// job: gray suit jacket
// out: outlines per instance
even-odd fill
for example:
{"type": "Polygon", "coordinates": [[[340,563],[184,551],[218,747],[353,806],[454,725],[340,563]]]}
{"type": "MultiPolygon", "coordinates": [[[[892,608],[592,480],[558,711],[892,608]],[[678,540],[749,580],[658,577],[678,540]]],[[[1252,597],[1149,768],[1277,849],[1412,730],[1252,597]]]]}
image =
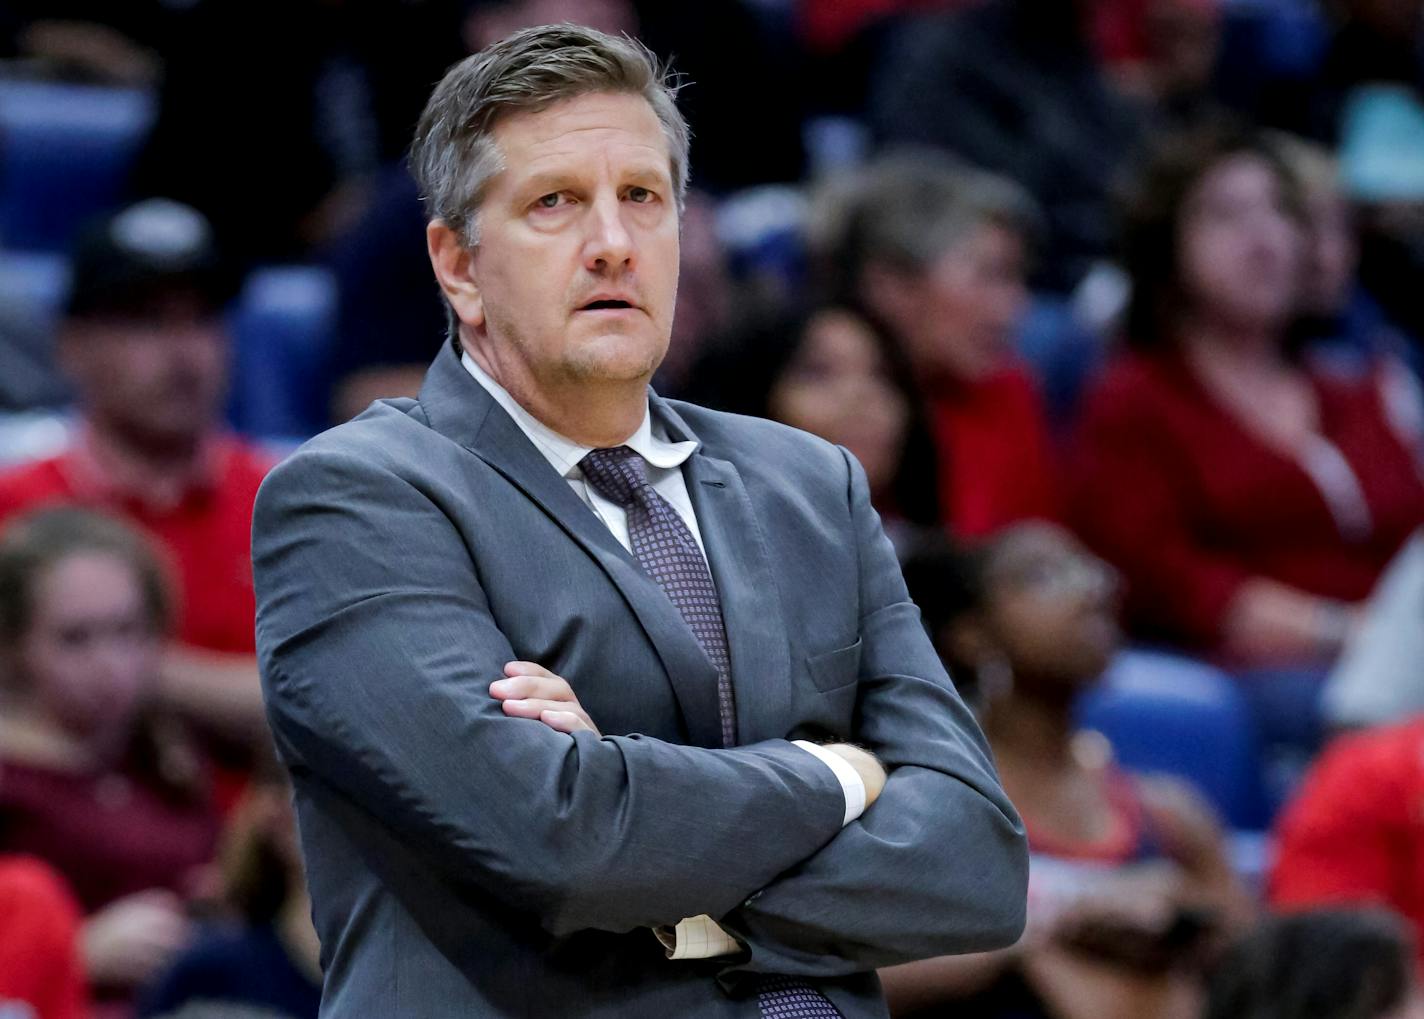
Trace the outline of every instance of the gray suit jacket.
{"type": "Polygon", "coordinates": [[[322,1017],[357,1019],[493,1016],[757,1017],[747,974],[798,974],[822,989],[848,1019],[886,1015],[873,967],[917,958],[1008,945],[1022,931],[1027,865],[1021,822],[1001,790],[983,739],[932,651],[868,497],[864,472],[843,450],[788,427],[651,398],[671,438],[701,442],[683,469],[726,616],[741,747],[720,750],[715,670],[670,601],[446,347],[436,359],[418,399],[389,401],[310,441],[272,472],[257,497],[253,539],[259,655],[269,719],[292,778],[326,980],[322,1017]],[[535,660],[568,679],[605,737],[560,734],[535,721],[507,718],[487,690],[511,659],[535,660]],[[893,771],[881,800],[842,830],[843,795],[831,771],[788,739],[851,739],[872,748],[893,771]],[[648,928],[706,912],[749,946],[734,959],[670,962],[648,928]]]}

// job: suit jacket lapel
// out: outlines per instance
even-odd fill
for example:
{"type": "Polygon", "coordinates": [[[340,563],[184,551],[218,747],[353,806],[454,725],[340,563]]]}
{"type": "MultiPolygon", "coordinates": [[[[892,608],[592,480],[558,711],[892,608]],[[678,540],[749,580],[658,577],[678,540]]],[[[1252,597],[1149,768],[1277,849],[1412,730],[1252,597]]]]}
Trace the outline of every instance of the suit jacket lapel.
{"type": "Polygon", "coordinates": [[[468,373],[449,346],[444,347],[427,375],[418,398],[433,428],[457,442],[492,467],[527,496],[598,563],[627,602],[662,661],[683,716],[690,744],[719,748],[721,740],[716,688],[716,670],[672,603],[607,528],[554,469],[512,419],[468,373]]]}
{"type": "MultiPolygon", "coordinates": [[[[789,647],[779,600],[779,588],[763,533],[739,472],[731,462],[711,456],[700,449],[685,463],[684,474],[721,604],[728,641],[740,744],[787,737],[783,720],[790,717],[792,693],[789,647]]],[[[672,408],[655,396],[652,405],[675,438],[696,438],[672,408]]]]}

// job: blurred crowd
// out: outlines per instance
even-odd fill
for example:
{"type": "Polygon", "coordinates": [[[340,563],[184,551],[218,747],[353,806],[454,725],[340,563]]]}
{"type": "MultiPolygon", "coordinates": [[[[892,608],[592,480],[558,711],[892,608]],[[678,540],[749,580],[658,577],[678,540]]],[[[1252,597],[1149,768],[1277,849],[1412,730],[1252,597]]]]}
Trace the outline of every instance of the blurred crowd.
{"type": "Polygon", "coordinates": [[[661,394],[795,425],[846,446],[860,459],[932,641],[977,710],[1033,851],[1028,933],[1013,949],[884,970],[893,1016],[1075,1019],[1381,1019],[1424,1015],[1424,494],[1424,0],[365,0],[8,0],[0,9],[0,1018],[315,1017],[321,976],[287,790],[267,738],[254,657],[250,508],[266,469],[296,442],[381,398],[414,397],[447,329],[424,249],[424,211],[403,157],[425,97],[448,64],[521,26],[567,20],[637,36],[674,65],[695,139],[673,347],[655,382],[661,394]],[[123,139],[108,111],[140,111],[123,139]]]}

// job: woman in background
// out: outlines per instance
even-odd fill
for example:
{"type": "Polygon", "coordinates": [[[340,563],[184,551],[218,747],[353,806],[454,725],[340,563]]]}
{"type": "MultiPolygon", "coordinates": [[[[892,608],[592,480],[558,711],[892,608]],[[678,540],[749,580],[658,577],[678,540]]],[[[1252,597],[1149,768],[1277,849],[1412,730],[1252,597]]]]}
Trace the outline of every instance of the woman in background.
{"type": "Polygon", "coordinates": [[[942,543],[925,545],[907,559],[904,576],[956,684],[973,690],[1005,789],[1025,820],[1031,853],[1028,928],[1019,945],[1001,952],[930,960],[883,970],[881,976],[895,1016],[1055,1017],[1059,1019],[1190,1019],[1197,1009],[1199,956],[1213,937],[1239,923],[1251,909],[1230,868],[1223,839],[1209,810],[1184,786],[1172,780],[1135,778],[1114,765],[1100,736],[1076,730],[1071,709],[1077,696],[1101,676],[1118,644],[1116,574],[1055,524],[1031,523],[1015,526],[970,553],[942,543]]]}
{"type": "Polygon", "coordinates": [[[131,990],[152,977],[189,938],[184,898],[196,887],[214,849],[218,821],[208,799],[205,778],[180,729],[146,710],[169,618],[168,596],[161,569],[145,539],[119,522],[84,510],[60,508],[40,511],[12,522],[0,536],[0,851],[36,855],[57,869],[74,891],[87,918],[83,928],[83,961],[101,1004],[120,1014],[131,990]]]}
{"type": "Polygon", "coordinates": [[[1032,201],[1009,180],[955,165],[949,158],[917,154],[885,156],[846,176],[827,183],[813,205],[808,241],[815,270],[814,284],[830,298],[863,307],[881,323],[903,353],[934,444],[941,521],[955,536],[976,538],[1023,519],[1057,519],[1062,515],[1055,467],[1038,386],[1014,349],[1029,300],[1027,281],[1029,249],[1039,219],[1032,201]]]}
{"type": "Polygon", "coordinates": [[[1359,605],[1410,532],[1424,519],[1424,475],[1369,378],[1342,378],[1315,369],[1292,341],[1306,270],[1306,207],[1298,182],[1269,140],[1249,131],[1214,126],[1169,140],[1148,164],[1129,214],[1125,263],[1134,281],[1127,327],[1129,344],[1087,400],[1077,439],[1072,515],[1077,531],[1128,580],[1128,620],[1137,636],[1176,643],[1244,667],[1328,661],[1338,650],[1359,605]]]}
{"type": "Polygon", "coordinates": [[[865,313],[849,305],[824,305],[803,313],[761,320],[710,349],[691,372],[691,400],[724,410],[768,418],[805,430],[849,449],[865,469],[873,502],[893,539],[901,539],[916,527],[938,527],[940,517],[935,450],[905,362],[883,330],[865,313]]]}

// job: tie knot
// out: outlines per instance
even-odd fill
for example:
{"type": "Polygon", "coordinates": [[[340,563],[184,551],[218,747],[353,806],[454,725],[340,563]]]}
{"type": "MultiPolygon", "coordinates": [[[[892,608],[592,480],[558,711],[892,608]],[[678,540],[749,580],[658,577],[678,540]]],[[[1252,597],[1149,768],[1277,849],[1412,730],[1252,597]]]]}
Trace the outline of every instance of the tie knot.
{"type": "Polygon", "coordinates": [[[598,493],[621,507],[628,508],[636,501],[638,492],[647,485],[646,466],[642,456],[628,446],[593,449],[579,463],[585,479],[598,493]]]}

